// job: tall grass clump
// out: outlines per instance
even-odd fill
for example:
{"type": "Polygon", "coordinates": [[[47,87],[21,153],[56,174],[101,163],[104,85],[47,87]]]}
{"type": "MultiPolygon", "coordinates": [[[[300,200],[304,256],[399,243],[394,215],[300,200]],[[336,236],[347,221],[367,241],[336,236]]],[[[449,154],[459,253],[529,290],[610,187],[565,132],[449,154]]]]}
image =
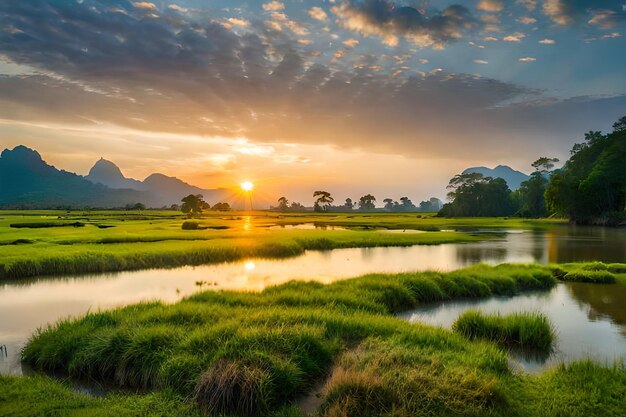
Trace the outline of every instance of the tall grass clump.
{"type": "Polygon", "coordinates": [[[555,339],[555,331],[546,316],[540,313],[515,313],[505,316],[498,314],[487,314],[474,310],[469,310],[464,313],[454,322],[452,327],[453,331],[471,339],[486,339],[507,346],[540,351],[549,351],[555,339]]]}
{"type": "Polygon", "coordinates": [[[592,270],[578,269],[580,270],[569,271],[562,279],[563,281],[574,282],[596,283],[599,284],[611,284],[616,282],[616,276],[612,273],[606,270],[592,270]]]}
{"type": "Polygon", "coordinates": [[[182,223],[181,228],[183,230],[198,230],[199,226],[199,221],[187,220],[182,223]]]}

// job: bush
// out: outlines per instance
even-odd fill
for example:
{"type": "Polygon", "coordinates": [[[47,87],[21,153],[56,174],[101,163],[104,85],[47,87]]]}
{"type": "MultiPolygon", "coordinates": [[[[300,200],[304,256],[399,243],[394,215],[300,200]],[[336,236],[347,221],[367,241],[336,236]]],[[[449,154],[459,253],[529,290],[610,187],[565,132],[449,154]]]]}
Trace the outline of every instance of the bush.
{"type": "Polygon", "coordinates": [[[545,351],[550,349],[555,338],[554,330],[545,315],[538,313],[516,313],[506,316],[495,314],[488,315],[474,310],[470,310],[461,315],[453,324],[452,330],[470,339],[483,339],[490,340],[503,345],[528,349],[533,349],[545,351]]]}
{"type": "Polygon", "coordinates": [[[200,222],[187,220],[183,222],[181,228],[184,230],[198,230],[199,228],[199,223],[200,222]]]}

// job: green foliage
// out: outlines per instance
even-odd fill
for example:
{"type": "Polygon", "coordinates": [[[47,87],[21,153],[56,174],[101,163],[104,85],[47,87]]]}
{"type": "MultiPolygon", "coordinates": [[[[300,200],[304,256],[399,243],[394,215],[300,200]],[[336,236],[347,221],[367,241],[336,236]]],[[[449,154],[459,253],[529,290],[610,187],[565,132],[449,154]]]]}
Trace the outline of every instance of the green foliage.
{"type": "Polygon", "coordinates": [[[470,339],[483,339],[490,340],[503,345],[532,350],[549,351],[555,338],[555,333],[546,316],[539,313],[516,313],[505,316],[498,314],[484,314],[480,311],[470,310],[464,313],[454,322],[452,327],[454,331],[470,339]]]}
{"type": "Polygon", "coordinates": [[[505,180],[498,178],[485,177],[479,173],[468,173],[466,174],[459,174],[451,179],[447,188],[451,190],[447,195],[451,202],[444,205],[438,215],[446,217],[476,217],[505,216],[513,214],[515,211],[511,192],[505,180]]]}
{"type": "Polygon", "coordinates": [[[626,130],[621,129],[617,126],[615,132],[603,136],[600,132],[590,132],[585,135],[585,142],[573,146],[570,158],[566,163],[564,167],[553,175],[546,192],[547,203],[552,210],[560,214],[568,215],[570,219],[578,223],[588,223],[601,222],[610,224],[612,215],[606,216],[610,213],[623,213],[626,206],[626,171],[623,166],[626,159],[626,130]]]}

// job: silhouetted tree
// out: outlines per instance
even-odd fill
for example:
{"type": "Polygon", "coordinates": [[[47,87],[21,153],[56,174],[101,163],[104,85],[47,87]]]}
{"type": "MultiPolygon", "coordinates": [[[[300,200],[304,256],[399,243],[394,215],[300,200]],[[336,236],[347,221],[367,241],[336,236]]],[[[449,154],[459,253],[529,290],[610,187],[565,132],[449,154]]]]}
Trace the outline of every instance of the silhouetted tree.
{"type": "Polygon", "coordinates": [[[314,208],[316,208],[320,211],[327,211],[328,206],[334,202],[334,200],[330,193],[326,191],[316,191],[313,193],[313,197],[316,198],[314,208]]]}
{"type": "Polygon", "coordinates": [[[376,199],[373,195],[369,194],[368,194],[364,196],[362,196],[359,200],[359,210],[366,211],[371,211],[375,209],[375,205],[376,199]]]}
{"type": "Polygon", "coordinates": [[[285,212],[288,211],[289,207],[289,202],[287,198],[283,196],[278,199],[278,208],[281,212],[285,212]]]}
{"type": "Polygon", "coordinates": [[[297,202],[292,202],[289,208],[291,212],[292,211],[296,212],[299,211],[305,211],[305,208],[301,203],[297,202]]]}
{"type": "Polygon", "coordinates": [[[383,201],[385,210],[392,211],[394,208],[394,203],[392,199],[390,198],[385,198],[383,201]]]}
{"type": "Polygon", "coordinates": [[[626,116],[622,116],[615,124],[614,122],[613,126],[612,126],[615,132],[623,131],[626,130],[626,116]]]}
{"type": "Polygon", "coordinates": [[[353,210],[354,206],[354,204],[351,198],[346,198],[345,202],[343,207],[349,211],[353,210]]]}
{"type": "Polygon", "coordinates": [[[225,202],[219,202],[215,204],[212,209],[216,211],[230,211],[231,209],[229,203],[225,202]]]}

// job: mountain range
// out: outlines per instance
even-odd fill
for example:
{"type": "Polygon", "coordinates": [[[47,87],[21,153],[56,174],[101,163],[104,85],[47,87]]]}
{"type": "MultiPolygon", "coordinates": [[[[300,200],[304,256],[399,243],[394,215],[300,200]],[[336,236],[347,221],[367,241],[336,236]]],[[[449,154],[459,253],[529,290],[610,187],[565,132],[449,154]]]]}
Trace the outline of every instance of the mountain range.
{"type": "Polygon", "coordinates": [[[220,201],[227,201],[228,192],[224,189],[204,189],[188,184],[177,178],[159,174],[152,174],[143,181],[127,178],[114,163],[102,159],[96,162],[86,177],[58,169],[46,163],[37,151],[20,145],[11,150],[5,149],[0,156],[0,207],[9,208],[34,208],[81,207],[103,208],[122,207],[140,202],[149,207],[161,207],[179,203],[181,198],[189,194],[202,194],[210,205],[220,201]]]}
{"type": "Polygon", "coordinates": [[[475,173],[481,173],[486,177],[488,176],[494,178],[501,178],[505,180],[512,191],[520,188],[521,183],[529,179],[529,175],[523,173],[523,172],[515,170],[508,166],[504,165],[499,165],[492,169],[483,166],[477,167],[471,167],[464,170],[462,174],[475,173]]]}

